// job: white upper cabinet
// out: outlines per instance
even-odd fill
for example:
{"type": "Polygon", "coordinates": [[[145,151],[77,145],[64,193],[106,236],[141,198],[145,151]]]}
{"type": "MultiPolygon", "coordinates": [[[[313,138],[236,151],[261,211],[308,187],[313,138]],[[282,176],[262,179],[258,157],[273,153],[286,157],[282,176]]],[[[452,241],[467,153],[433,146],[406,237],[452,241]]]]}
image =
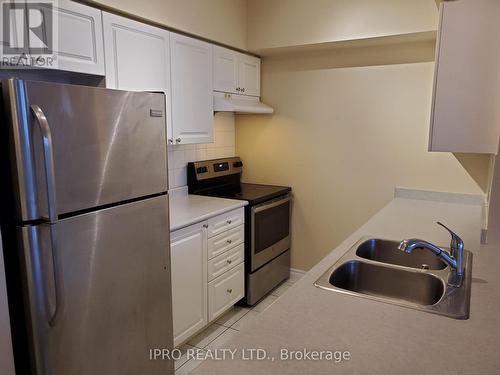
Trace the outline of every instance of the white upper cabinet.
{"type": "Polygon", "coordinates": [[[172,114],[174,142],[178,144],[201,143],[213,143],[213,75],[212,46],[205,42],[171,32],[170,37],[172,89],[172,114]]]}
{"type": "Polygon", "coordinates": [[[101,11],[97,9],[67,0],[59,0],[54,10],[55,14],[58,18],[58,29],[59,27],[58,39],[59,45],[56,54],[58,58],[58,69],[100,75],[105,75],[104,62],[103,37],[102,32],[101,15],[101,11]]]}
{"type": "Polygon", "coordinates": [[[214,90],[216,91],[254,96],[260,96],[260,59],[252,56],[243,54],[223,47],[213,46],[214,60],[214,90]]]}
{"type": "Polygon", "coordinates": [[[239,85],[242,93],[246,95],[255,96],[260,96],[260,59],[249,55],[240,54],[239,65],[239,85]]]}
{"type": "Polygon", "coordinates": [[[170,82],[170,63],[169,32],[165,30],[112,14],[103,12],[103,18],[104,40],[106,55],[105,61],[106,65],[106,87],[134,91],[145,91],[162,92],[166,94],[167,112],[167,138],[172,139],[171,91],[170,82]]]}
{"type": "MultiPolygon", "coordinates": [[[[60,0],[53,4],[52,12],[54,17],[57,17],[57,21],[53,24],[57,26],[57,36],[53,50],[58,63],[53,67],[60,70],[105,76],[104,58],[101,14],[100,10],[68,0],[60,0]]],[[[46,13],[50,12],[50,8],[41,7],[45,19],[48,19],[46,13]]],[[[51,31],[43,26],[42,32],[45,33],[51,31]]],[[[46,40],[47,36],[42,36],[46,40]]]]}
{"type": "Polygon", "coordinates": [[[238,73],[238,67],[239,61],[237,52],[217,46],[213,46],[214,70],[214,90],[223,92],[234,93],[239,93],[238,88],[239,88],[238,83],[239,78],[238,73]]]}
{"type": "Polygon", "coordinates": [[[106,87],[137,91],[160,91],[167,94],[170,90],[170,65],[169,32],[165,30],[148,25],[109,13],[103,13],[103,22],[106,58],[106,87]]]}
{"type": "Polygon", "coordinates": [[[497,153],[500,133],[500,23],[497,18],[500,13],[500,1],[482,0],[458,0],[441,2],[439,31],[436,52],[436,63],[429,144],[429,151],[441,151],[471,153],[497,153]]]}

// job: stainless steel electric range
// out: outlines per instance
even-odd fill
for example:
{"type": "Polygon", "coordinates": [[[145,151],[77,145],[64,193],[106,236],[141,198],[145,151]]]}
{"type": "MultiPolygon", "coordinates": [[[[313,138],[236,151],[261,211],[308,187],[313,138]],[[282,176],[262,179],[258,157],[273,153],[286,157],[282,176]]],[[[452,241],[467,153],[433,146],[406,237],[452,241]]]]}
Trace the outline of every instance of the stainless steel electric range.
{"type": "Polygon", "coordinates": [[[241,176],[243,169],[243,164],[239,157],[221,159],[193,162],[188,164],[188,183],[189,193],[208,196],[245,200],[249,203],[245,208],[245,266],[246,270],[245,285],[246,294],[243,302],[252,306],[281,282],[289,277],[290,263],[290,233],[291,187],[241,183],[241,176]]]}

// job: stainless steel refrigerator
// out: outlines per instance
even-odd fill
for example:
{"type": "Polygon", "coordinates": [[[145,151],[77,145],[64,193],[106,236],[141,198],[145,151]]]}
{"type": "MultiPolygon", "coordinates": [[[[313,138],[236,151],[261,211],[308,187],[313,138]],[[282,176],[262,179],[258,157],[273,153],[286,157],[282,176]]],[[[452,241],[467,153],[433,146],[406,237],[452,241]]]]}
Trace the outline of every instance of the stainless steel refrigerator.
{"type": "MultiPolygon", "coordinates": [[[[16,238],[4,251],[12,255],[14,251],[19,260],[19,276],[23,300],[27,338],[26,345],[32,372],[38,375],[123,375],[127,374],[162,375],[173,373],[172,361],[150,360],[150,348],[171,349],[173,344],[172,328],[169,231],[165,101],[164,94],[135,92],[12,79],[1,81],[4,110],[2,126],[7,126],[11,175],[7,178],[11,185],[16,238]]],[[[22,359],[22,354],[17,353],[16,360],[22,359]]]]}

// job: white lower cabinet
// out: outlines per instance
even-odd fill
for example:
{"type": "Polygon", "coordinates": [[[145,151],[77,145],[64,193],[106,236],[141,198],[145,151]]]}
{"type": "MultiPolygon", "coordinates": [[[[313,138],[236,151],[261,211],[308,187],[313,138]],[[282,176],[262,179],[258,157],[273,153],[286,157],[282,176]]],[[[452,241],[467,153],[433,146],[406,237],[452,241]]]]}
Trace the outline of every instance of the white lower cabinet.
{"type": "Polygon", "coordinates": [[[208,303],[209,311],[208,321],[212,321],[215,319],[241,299],[244,295],[244,264],[242,263],[236,267],[213,280],[208,285],[208,293],[209,299],[208,303]]]}
{"type": "Polygon", "coordinates": [[[240,208],[214,217],[208,220],[208,237],[212,237],[243,224],[244,222],[244,208],[240,208]]]}
{"type": "Polygon", "coordinates": [[[218,227],[217,236],[209,238],[210,224],[215,221],[211,219],[171,232],[171,268],[174,345],[177,347],[186,341],[244,297],[244,244],[243,209],[237,209],[216,217],[215,224],[224,219],[225,221],[237,218],[240,225],[235,228],[230,224],[223,230],[218,227]],[[218,240],[222,241],[220,246],[213,245],[218,240]]]}
{"type": "Polygon", "coordinates": [[[241,225],[237,227],[229,230],[209,239],[208,242],[208,259],[211,259],[224,253],[235,246],[240,244],[244,242],[244,227],[245,226],[241,225]]]}
{"type": "Polygon", "coordinates": [[[208,282],[216,278],[244,261],[244,246],[245,245],[241,244],[212,259],[208,260],[208,273],[207,271],[208,282]]]}
{"type": "Polygon", "coordinates": [[[206,247],[206,230],[202,223],[178,230],[172,233],[171,238],[171,268],[172,292],[174,345],[177,346],[186,340],[207,324],[207,270],[206,247]]]}

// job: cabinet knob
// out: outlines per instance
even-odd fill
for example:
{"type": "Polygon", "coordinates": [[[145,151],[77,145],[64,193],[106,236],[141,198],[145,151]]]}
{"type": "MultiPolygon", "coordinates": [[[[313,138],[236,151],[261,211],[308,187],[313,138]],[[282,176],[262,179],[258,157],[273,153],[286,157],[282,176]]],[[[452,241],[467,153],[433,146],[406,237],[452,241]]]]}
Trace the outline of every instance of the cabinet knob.
{"type": "Polygon", "coordinates": [[[230,224],[232,223],[232,220],[226,220],[228,221],[225,223],[230,224]]]}
{"type": "Polygon", "coordinates": [[[229,245],[230,244],[232,243],[232,240],[230,239],[226,241],[229,245]]]}
{"type": "Polygon", "coordinates": [[[228,290],[227,288],[227,293],[231,294],[233,290],[230,288],[228,290]]]}
{"type": "Polygon", "coordinates": [[[240,88],[238,87],[237,86],[236,91],[240,91],[240,88]]]}
{"type": "Polygon", "coordinates": [[[181,143],[181,138],[176,138],[176,142],[179,143],[181,143]]]}
{"type": "Polygon", "coordinates": [[[208,228],[208,224],[203,224],[203,228],[208,228]]]}
{"type": "Polygon", "coordinates": [[[231,264],[232,262],[231,258],[230,260],[229,258],[227,261],[228,264],[231,264]]]}
{"type": "Polygon", "coordinates": [[[169,138],[168,141],[169,144],[173,144],[173,139],[171,138],[169,138]]]}
{"type": "Polygon", "coordinates": [[[244,92],[245,92],[245,88],[242,88],[241,91],[244,92]]]}

